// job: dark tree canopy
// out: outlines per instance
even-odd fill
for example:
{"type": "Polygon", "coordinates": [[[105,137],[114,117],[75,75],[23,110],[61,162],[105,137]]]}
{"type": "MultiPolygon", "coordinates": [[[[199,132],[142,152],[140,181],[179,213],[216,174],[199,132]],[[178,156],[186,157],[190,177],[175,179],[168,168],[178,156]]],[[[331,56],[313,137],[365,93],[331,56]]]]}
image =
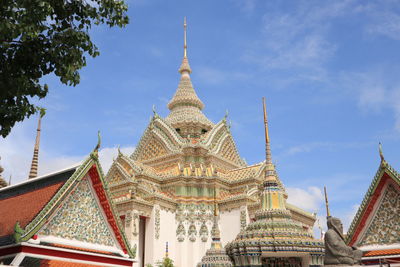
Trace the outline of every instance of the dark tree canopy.
{"type": "Polygon", "coordinates": [[[79,70],[86,65],[86,56],[96,57],[99,53],[97,46],[91,42],[89,31],[92,25],[106,24],[111,27],[116,26],[123,27],[129,22],[126,14],[127,6],[123,0],[0,0],[0,135],[6,137],[15,123],[35,113],[39,109],[31,102],[35,97],[39,99],[44,98],[48,92],[48,86],[42,83],[40,79],[47,74],[53,73],[60,78],[61,83],[74,86],[80,82],[79,70]]]}

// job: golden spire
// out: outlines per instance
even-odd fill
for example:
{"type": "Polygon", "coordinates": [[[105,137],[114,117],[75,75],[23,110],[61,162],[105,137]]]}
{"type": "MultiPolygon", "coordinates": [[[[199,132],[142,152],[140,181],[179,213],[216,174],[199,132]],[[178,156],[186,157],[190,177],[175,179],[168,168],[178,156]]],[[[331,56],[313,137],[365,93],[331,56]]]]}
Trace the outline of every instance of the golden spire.
{"type": "Polygon", "coordinates": [[[187,28],[186,17],[184,17],[184,58],[187,58],[187,28]]]}
{"type": "Polygon", "coordinates": [[[38,122],[37,132],[36,139],[35,143],[33,156],[31,166],[28,179],[36,178],[37,177],[38,169],[38,160],[39,150],[40,140],[41,124],[41,120],[45,113],[44,110],[41,110],[38,122]]]}
{"type": "Polygon", "coordinates": [[[272,159],[270,145],[269,133],[268,126],[267,115],[266,108],[265,97],[263,97],[263,106],[264,120],[265,136],[265,140],[266,164],[272,164],[272,159]]]}
{"type": "Polygon", "coordinates": [[[329,205],[327,193],[326,186],[324,186],[324,190],[325,200],[326,207],[327,217],[328,217],[332,216],[330,214],[329,205]]]}

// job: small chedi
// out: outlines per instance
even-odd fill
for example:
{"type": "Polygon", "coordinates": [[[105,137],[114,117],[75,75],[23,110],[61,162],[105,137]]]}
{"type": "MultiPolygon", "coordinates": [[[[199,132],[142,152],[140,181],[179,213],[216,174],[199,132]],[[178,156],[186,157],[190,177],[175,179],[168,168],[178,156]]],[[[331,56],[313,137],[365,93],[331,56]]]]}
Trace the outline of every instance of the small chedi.
{"type": "Polygon", "coordinates": [[[357,265],[361,262],[361,258],[363,254],[363,252],[355,247],[351,247],[346,244],[343,234],[343,226],[340,219],[330,216],[326,191],[325,187],[325,194],[327,213],[327,225],[328,229],[326,233],[324,238],[325,244],[325,252],[324,265],[336,265],[334,266],[341,265],[346,266],[357,265]]]}

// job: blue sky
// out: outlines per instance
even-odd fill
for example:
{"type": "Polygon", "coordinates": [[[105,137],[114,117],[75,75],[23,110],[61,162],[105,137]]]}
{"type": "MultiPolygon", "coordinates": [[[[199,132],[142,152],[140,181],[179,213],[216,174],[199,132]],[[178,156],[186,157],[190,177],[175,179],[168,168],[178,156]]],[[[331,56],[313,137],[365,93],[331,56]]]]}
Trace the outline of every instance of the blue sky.
{"type": "MultiPolygon", "coordinates": [[[[163,116],[168,115],[167,103],[175,92],[179,79],[178,69],[183,55],[183,17],[188,16],[188,55],[193,72],[191,76],[196,91],[205,104],[204,112],[213,122],[218,122],[228,109],[231,129],[240,153],[251,164],[263,161],[264,151],[261,96],[267,97],[273,158],[277,165],[280,177],[288,189],[291,202],[321,215],[325,214],[321,189],[327,184],[333,215],[342,217],[347,225],[367,189],[379,165],[378,142],[382,142],[386,160],[399,171],[400,125],[400,7],[397,1],[260,1],[255,0],[195,1],[131,0],[129,4],[130,25],[123,29],[109,29],[106,25],[92,29],[92,38],[102,52],[98,58],[88,60],[88,64],[81,72],[81,83],[75,87],[64,86],[53,76],[45,77],[51,89],[48,98],[37,103],[48,109],[42,127],[40,169],[41,173],[67,166],[80,160],[92,150],[96,143],[97,130],[102,131],[103,160],[107,169],[119,144],[127,153],[132,151],[148,123],[154,104],[158,113],[163,116]]],[[[33,147],[37,117],[18,124],[6,139],[0,139],[1,164],[5,169],[4,175],[7,179],[12,173],[14,183],[24,180],[28,173],[33,147]]]]}

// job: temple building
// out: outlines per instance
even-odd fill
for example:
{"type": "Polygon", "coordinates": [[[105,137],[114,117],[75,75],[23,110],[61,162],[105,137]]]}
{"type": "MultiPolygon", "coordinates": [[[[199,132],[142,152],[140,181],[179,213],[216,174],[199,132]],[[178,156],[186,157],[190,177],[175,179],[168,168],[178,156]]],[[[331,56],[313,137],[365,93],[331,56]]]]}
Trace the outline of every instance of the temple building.
{"type": "MultiPolygon", "coordinates": [[[[120,217],[124,224],[126,234],[131,246],[137,248],[137,266],[143,267],[147,264],[154,264],[164,257],[164,243],[169,242],[169,257],[173,259],[175,265],[180,267],[203,266],[215,266],[201,264],[209,259],[216,250],[231,241],[228,250],[235,259],[235,263],[248,259],[254,253],[250,250],[257,249],[259,254],[264,243],[254,247],[245,247],[245,254],[238,254],[238,244],[244,242],[232,240],[250,237],[253,232],[261,235],[272,235],[283,240],[282,245],[265,236],[265,242],[272,242],[267,250],[278,258],[289,256],[296,262],[300,261],[314,264],[321,261],[321,244],[312,238],[313,226],[316,220],[316,216],[286,202],[287,194],[283,184],[272,167],[270,159],[253,165],[248,165],[238,153],[226,116],[216,123],[207,118],[203,112],[205,105],[197,95],[190,78],[192,71],[188,61],[185,21],[184,26],[184,50],[182,63],[179,69],[180,79],[175,93],[168,104],[169,114],[164,118],[155,112],[131,156],[119,152],[106,176],[106,181],[111,192],[120,217]],[[282,246],[292,250],[289,254],[277,253],[282,246]],[[214,196],[219,211],[218,218],[214,215],[214,196]],[[280,228],[269,229],[276,224],[268,222],[269,214],[280,228]],[[266,173],[272,173],[273,181],[266,180],[266,173]],[[272,203],[268,196],[273,196],[272,203]],[[273,210],[269,212],[269,204],[273,210]]],[[[223,253],[220,248],[216,253],[223,253]]]]}
{"type": "Polygon", "coordinates": [[[347,234],[347,243],[351,246],[355,246],[364,251],[362,262],[364,265],[389,266],[400,266],[400,174],[393,169],[384,158],[382,151],[380,146],[381,161],[377,172],[369,187],[359,208],[351,224],[347,234]]]}
{"type": "Polygon", "coordinates": [[[134,247],[130,247],[119,220],[104,181],[104,177],[98,159],[97,150],[94,150],[91,154],[83,163],[54,173],[39,177],[31,177],[27,181],[14,185],[7,186],[0,189],[0,265],[32,267],[56,267],[129,266],[133,265],[136,252],[134,247]]]}

